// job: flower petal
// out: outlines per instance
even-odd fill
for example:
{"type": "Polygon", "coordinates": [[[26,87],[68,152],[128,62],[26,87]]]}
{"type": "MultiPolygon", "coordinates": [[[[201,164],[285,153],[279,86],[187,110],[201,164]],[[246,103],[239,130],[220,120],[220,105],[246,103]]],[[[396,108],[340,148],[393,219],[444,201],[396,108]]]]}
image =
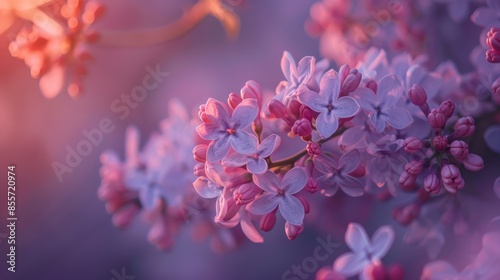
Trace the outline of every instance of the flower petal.
{"type": "Polygon", "coordinates": [[[300,167],[297,166],[288,171],[284,176],[282,180],[281,189],[285,190],[287,194],[294,194],[298,192],[303,189],[307,182],[308,177],[306,172],[304,168],[300,167]]]}
{"type": "Polygon", "coordinates": [[[219,127],[212,124],[208,124],[204,123],[196,127],[196,130],[200,136],[202,138],[206,140],[214,140],[224,136],[225,132],[220,129],[219,127]]]}
{"type": "Polygon", "coordinates": [[[325,99],[326,100],[333,100],[331,101],[337,100],[338,97],[340,92],[340,79],[338,74],[335,70],[331,69],[322,76],[320,83],[320,95],[322,95],[325,99]]]}
{"type": "Polygon", "coordinates": [[[348,96],[344,96],[333,102],[333,107],[334,107],[333,111],[336,116],[340,118],[347,118],[352,117],[357,114],[360,110],[360,106],[356,101],[354,98],[348,96]]]}
{"type": "Polygon", "coordinates": [[[394,128],[398,129],[402,129],[407,127],[413,123],[413,119],[411,115],[406,109],[400,108],[389,108],[385,110],[386,117],[385,115],[385,121],[386,121],[394,128]]]}
{"type": "Polygon", "coordinates": [[[268,170],[268,166],[266,161],[262,158],[260,156],[257,160],[251,159],[247,162],[247,170],[253,174],[262,174],[268,170]]]}
{"type": "Polygon", "coordinates": [[[391,226],[382,226],[374,233],[372,237],[373,257],[380,259],[384,257],[391,247],[394,241],[395,234],[394,230],[391,226]]]}
{"type": "Polygon", "coordinates": [[[281,185],[277,176],[272,172],[269,171],[265,173],[260,175],[253,174],[252,178],[253,180],[256,185],[265,191],[269,193],[277,193],[278,189],[281,185]]]}
{"type": "Polygon", "coordinates": [[[377,103],[376,102],[376,97],[374,92],[370,89],[362,87],[359,87],[349,95],[353,96],[362,109],[367,111],[370,112],[374,112],[373,104],[377,103]]]}
{"type": "Polygon", "coordinates": [[[297,66],[297,69],[298,81],[302,83],[307,83],[310,79],[312,77],[312,73],[314,73],[315,65],[315,58],[312,56],[307,56],[302,58],[299,62],[297,66]]]}
{"type": "Polygon", "coordinates": [[[240,154],[238,153],[231,153],[222,160],[222,164],[225,166],[232,167],[239,167],[244,165],[248,163],[251,159],[249,156],[240,154]]]}
{"type": "Polygon", "coordinates": [[[327,138],[334,134],[337,130],[339,125],[338,118],[332,113],[325,112],[321,112],[318,116],[316,120],[316,128],[319,133],[320,133],[322,138],[327,138]]]}
{"type": "Polygon", "coordinates": [[[360,165],[361,161],[361,155],[359,151],[360,150],[355,149],[343,155],[342,156],[339,161],[339,168],[341,168],[343,174],[347,174],[352,172],[353,171],[360,165]]]}
{"type": "Polygon", "coordinates": [[[281,138],[277,135],[276,134],[272,134],[263,140],[257,149],[257,153],[260,157],[265,158],[271,155],[272,152],[278,148],[281,142],[281,138]]]}
{"type": "Polygon", "coordinates": [[[321,96],[317,93],[312,91],[305,90],[305,91],[300,90],[299,94],[298,95],[298,100],[305,105],[312,109],[313,111],[320,112],[326,111],[327,101],[325,98],[321,96]]]}
{"type": "Polygon", "coordinates": [[[284,75],[287,80],[291,82],[292,78],[297,76],[297,72],[296,65],[295,61],[293,57],[289,52],[285,51],[284,52],[281,61],[281,68],[284,75]]]}
{"type": "Polygon", "coordinates": [[[366,258],[361,254],[357,254],[349,252],[341,255],[335,261],[333,266],[335,271],[339,272],[347,277],[350,277],[360,273],[366,264],[367,262],[366,258]]]}
{"type": "Polygon", "coordinates": [[[363,253],[367,252],[372,251],[368,237],[364,228],[360,225],[356,223],[350,223],[345,234],[345,239],[346,243],[352,251],[357,252],[363,253]]]}
{"type": "Polygon", "coordinates": [[[479,7],[471,16],[471,20],[477,25],[485,27],[500,27],[499,25],[500,21],[497,17],[496,12],[486,7],[479,7]]]}
{"type": "Polygon", "coordinates": [[[251,99],[249,98],[242,101],[235,109],[231,118],[232,123],[235,129],[243,129],[247,127],[254,121],[258,114],[258,104],[256,99],[251,99]]]}
{"type": "Polygon", "coordinates": [[[381,101],[383,100],[386,102],[390,100],[397,100],[401,95],[402,89],[401,84],[394,73],[383,77],[378,86],[376,97],[377,95],[377,100],[381,101]]]}
{"type": "Polygon", "coordinates": [[[341,189],[348,195],[352,197],[356,197],[360,196],[364,194],[364,191],[363,186],[359,180],[351,176],[347,175],[348,176],[341,177],[341,179],[339,179],[338,183],[341,189]]]}
{"type": "Polygon", "coordinates": [[[205,177],[198,177],[193,183],[193,185],[197,193],[204,198],[214,198],[218,196],[222,193],[223,188],[221,187],[216,187],[216,185],[214,184],[210,184],[209,186],[209,180],[205,177]]]}
{"type": "Polygon", "coordinates": [[[374,126],[375,132],[380,133],[382,133],[385,129],[386,123],[385,125],[385,120],[382,116],[381,114],[373,113],[370,117],[370,119],[372,123],[374,126]]]}
{"type": "Polygon", "coordinates": [[[292,195],[286,195],[278,197],[279,209],[281,214],[290,224],[299,226],[303,224],[303,220],[305,215],[305,212],[303,204],[296,197],[292,195]]]}
{"type": "Polygon", "coordinates": [[[230,137],[226,136],[223,137],[215,140],[214,140],[208,145],[207,154],[207,161],[213,162],[222,160],[229,153],[230,147],[230,137]]]}
{"type": "Polygon", "coordinates": [[[235,134],[230,136],[231,141],[231,145],[236,152],[243,154],[251,154],[255,153],[257,144],[257,138],[253,135],[252,135],[245,131],[237,131],[235,134]]]}
{"type": "Polygon", "coordinates": [[[339,185],[337,181],[337,177],[335,175],[331,174],[327,174],[327,175],[320,176],[317,180],[318,183],[321,189],[321,194],[326,195],[324,196],[330,197],[334,195],[338,191],[339,185]]]}
{"type": "Polygon", "coordinates": [[[247,205],[246,210],[256,215],[263,215],[269,213],[275,209],[278,205],[278,196],[275,194],[265,193],[255,198],[256,199],[247,205]]]}
{"type": "Polygon", "coordinates": [[[209,98],[205,106],[205,112],[207,116],[213,124],[220,124],[223,126],[227,126],[229,123],[230,118],[228,113],[226,109],[223,104],[215,99],[211,98],[209,98]]]}
{"type": "MultiPolygon", "coordinates": [[[[253,224],[252,221],[249,216],[245,213],[246,214],[241,214],[241,218],[240,223],[243,233],[247,236],[248,239],[255,243],[263,243],[264,241],[263,237],[262,237],[253,224]]],[[[240,213],[242,213],[241,210],[240,213]]]]}
{"type": "Polygon", "coordinates": [[[324,174],[328,174],[334,172],[332,171],[338,170],[338,165],[335,159],[330,158],[332,157],[326,156],[325,154],[321,154],[313,157],[313,161],[315,168],[319,171],[324,174]]]}

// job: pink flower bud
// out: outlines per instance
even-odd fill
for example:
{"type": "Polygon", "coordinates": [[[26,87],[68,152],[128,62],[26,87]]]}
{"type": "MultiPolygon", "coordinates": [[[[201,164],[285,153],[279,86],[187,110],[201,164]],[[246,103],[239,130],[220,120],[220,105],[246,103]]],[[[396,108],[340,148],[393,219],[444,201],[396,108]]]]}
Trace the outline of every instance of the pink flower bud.
{"type": "Polygon", "coordinates": [[[447,101],[443,101],[437,110],[442,113],[443,113],[447,121],[453,114],[455,107],[454,103],[450,100],[445,100],[447,101]]]}
{"type": "Polygon", "coordinates": [[[252,183],[248,183],[242,185],[235,190],[233,194],[233,197],[236,202],[237,205],[244,205],[249,203],[254,200],[255,196],[261,193],[262,190],[254,184],[252,183]]]}
{"type": "Polygon", "coordinates": [[[432,141],[432,144],[435,150],[441,152],[445,150],[448,146],[448,141],[446,137],[441,135],[438,135],[434,137],[432,141]]]}
{"type": "Polygon", "coordinates": [[[304,137],[311,135],[312,131],[312,127],[310,121],[304,118],[303,119],[297,120],[294,124],[292,128],[292,132],[297,135],[304,137]]]}
{"type": "Polygon", "coordinates": [[[369,276],[370,275],[368,279],[373,280],[386,280],[387,278],[386,270],[385,269],[382,263],[376,263],[374,264],[370,264],[368,268],[369,272],[369,276]]]}
{"type": "Polygon", "coordinates": [[[366,171],[364,167],[361,165],[359,165],[355,170],[348,174],[354,177],[360,178],[365,176],[366,175],[366,171]]]}
{"type": "Polygon", "coordinates": [[[307,144],[306,149],[309,155],[319,155],[321,152],[321,145],[319,143],[315,142],[312,142],[307,144]]]}
{"type": "Polygon", "coordinates": [[[376,93],[377,91],[378,86],[376,82],[373,80],[371,80],[366,83],[366,87],[370,89],[374,92],[376,93]]]}
{"type": "Polygon", "coordinates": [[[297,119],[300,118],[300,111],[303,106],[298,100],[294,99],[290,101],[288,105],[288,109],[289,113],[297,119]]]}
{"type": "Polygon", "coordinates": [[[341,83],[344,83],[345,80],[349,74],[351,69],[349,65],[345,64],[341,66],[338,73],[339,73],[339,75],[341,83]]]}
{"type": "Polygon", "coordinates": [[[361,73],[359,73],[357,69],[355,68],[354,68],[350,70],[348,75],[342,84],[342,89],[345,93],[349,93],[352,92],[357,89],[361,81],[362,77],[361,73]]]}
{"type": "Polygon", "coordinates": [[[251,98],[258,100],[259,108],[262,101],[262,90],[259,84],[252,80],[248,80],[250,81],[247,81],[244,87],[240,91],[242,99],[246,99],[251,98]]]}
{"type": "Polygon", "coordinates": [[[305,197],[297,195],[296,194],[296,198],[298,198],[301,203],[302,204],[304,208],[305,214],[308,214],[310,211],[310,205],[308,201],[305,197]]]}
{"type": "Polygon", "coordinates": [[[407,191],[411,191],[415,189],[415,186],[416,176],[410,174],[405,171],[404,170],[399,179],[399,183],[401,184],[403,190],[407,191]]]}
{"type": "Polygon", "coordinates": [[[469,153],[467,157],[465,159],[463,163],[465,168],[470,171],[475,172],[479,171],[484,168],[484,163],[483,159],[479,156],[475,154],[469,153]]]}
{"type": "Polygon", "coordinates": [[[413,161],[411,161],[405,165],[405,170],[408,174],[416,176],[417,175],[422,171],[423,165],[421,161],[411,160],[413,161]]]}
{"type": "Polygon", "coordinates": [[[207,150],[208,146],[205,144],[201,144],[194,147],[193,152],[194,159],[199,162],[206,162],[206,158],[207,150]]]}
{"type": "Polygon", "coordinates": [[[261,217],[260,224],[260,229],[266,232],[271,231],[274,226],[276,222],[276,216],[274,211],[271,212],[266,214],[261,217]]]}
{"type": "Polygon", "coordinates": [[[402,266],[398,264],[394,264],[390,266],[386,270],[388,278],[386,279],[395,280],[403,280],[404,278],[404,270],[402,266]]]}
{"type": "Polygon", "coordinates": [[[427,99],[427,95],[424,89],[418,84],[414,84],[408,91],[408,96],[411,102],[415,105],[420,106],[426,103],[427,99]]]}
{"type": "Polygon", "coordinates": [[[198,177],[202,176],[206,176],[205,169],[205,164],[200,162],[201,163],[197,163],[194,168],[194,175],[198,177]]]}
{"type": "Polygon", "coordinates": [[[230,107],[234,110],[238,104],[239,105],[242,101],[242,98],[240,96],[233,92],[231,92],[228,97],[228,101],[227,101],[230,107]]]}
{"type": "Polygon", "coordinates": [[[289,240],[294,240],[299,234],[303,232],[304,226],[302,225],[298,226],[290,224],[288,221],[285,224],[285,231],[286,235],[289,240]]]}
{"type": "Polygon", "coordinates": [[[424,179],[424,189],[428,192],[430,192],[434,194],[438,194],[440,191],[441,187],[439,177],[435,174],[428,174],[424,179]]]}
{"type": "Polygon", "coordinates": [[[305,188],[308,192],[313,193],[317,192],[319,189],[319,185],[316,179],[312,177],[309,177],[307,182],[305,188]]]}
{"type": "Polygon", "coordinates": [[[500,28],[492,28],[488,31],[487,35],[486,42],[489,47],[493,50],[498,51],[500,51],[500,28]]]}
{"type": "Polygon", "coordinates": [[[462,189],[464,185],[464,181],[461,176],[461,174],[459,170],[455,165],[449,164],[445,164],[441,169],[441,177],[443,184],[443,185],[446,189],[447,190],[452,193],[456,193],[457,190],[462,189]]]}
{"type": "Polygon", "coordinates": [[[486,58],[488,62],[493,63],[500,63],[500,51],[496,50],[493,50],[491,49],[486,51],[486,58]]]}
{"type": "Polygon", "coordinates": [[[201,121],[205,123],[210,123],[210,121],[206,114],[205,109],[205,104],[203,104],[199,106],[199,109],[198,116],[201,121]]]}
{"type": "Polygon", "coordinates": [[[285,105],[278,100],[276,99],[272,99],[269,103],[269,110],[275,117],[279,118],[284,119],[288,117],[288,113],[286,108],[285,105]]]}
{"type": "Polygon", "coordinates": [[[457,121],[454,126],[454,136],[460,138],[465,138],[470,136],[475,132],[476,126],[475,128],[475,123],[473,118],[469,116],[470,117],[463,117],[457,120],[457,121]]]}
{"type": "Polygon", "coordinates": [[[419,151],[422,147],[423,144],[422,141],[415,137],[409,137],[405,139],[403,145],[405,151],[409,153],[415,153],[419,151]]]}
{"type": "Polygon", "coordinates": [[[303,118],[308,119],[310,122],[314,116],[314,111],[313,111],[308,107],[304,105],[303,104],[300,108],[300,117],[303,118]]]}
{"type": "Polygon", "coordinates": [[[431,127],[438,131],[442,131],[441,130],[444,126],[446,122],[446,118],[443,112],[441,112],[436,109],[432,109],[427,118],[431,127]]]}
{"type": "Polygon", "coordinates": [[[463,141],[458,140],[454,140],[450,145],[450,154],[457,159],[462,160],[464,160],[469,154],[468,144],[463,141]]]}
{"type": "Polygon", "coordinates": [[[394,209],[392,213],[393,217],[401,224],[405,226],[408,225],[419,215],[420,211],[420,205],[417,203],[413,203],[406,206],[401,206],[394,209]]]}
{"type": "Polygon", "coordinates": [[[236,202],[233,197],[228,197],[224,198],[220,197],[220,207],[218,212],[215,218],[216,221],[225,222],[226,222],[233,218],[238,212],[240,208],[240,207],[236,202]]]}

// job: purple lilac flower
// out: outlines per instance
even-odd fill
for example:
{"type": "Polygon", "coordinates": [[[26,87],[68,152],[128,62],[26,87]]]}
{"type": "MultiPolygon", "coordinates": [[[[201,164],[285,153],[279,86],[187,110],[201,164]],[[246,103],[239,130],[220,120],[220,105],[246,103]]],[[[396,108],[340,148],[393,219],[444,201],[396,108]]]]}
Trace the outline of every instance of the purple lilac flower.
{"type": "Polygon", "coordinates": [[[350,223],[345,234],[345,240],[352,252],[346,253],[337,258],[334,263],[334,270],[342,274],[347,277],[350,277],[359,274],[361,279],[372,279],[369,275],[371,266],[379,263],[382,258],[387,254],[393,243],[395,234],[393,228],[390,226],[382,226],[374,233],[371,240],[369,239],[365,230],[361,225],[354,223],[350,223]]]}
{"type": "Polygon", "coordinates": [[[263,215],[269,213],[278,207],[281,214],[287,221],[293,225],[302,225],[305,213],[303,203],[294,195],[304,188],[307,181],[307,175],[305,171],[302,167],[294,167],[284,175],[283,179],[281,181],[274,173],[269,171],[261,175],[253,175],[253,180],[255,184],[265,191],[261,196],[259,196],[246,207],[248,211],[257,215],[263,215]]]}
{"type": "Polygon", "coordinates": [[[358,179],[350,175],[361,163],[361,156],[358,150],[355,149],[343,155],[338,161],[324,155],[316,156],[313,159],[315,168],[323,174],[317,180],[321,187],[322,188],[321,193],[327,196],[333,196],[339,188],[350,196],[355,197],[363,195],[363,186],[358,179]]]}
{"type": "Polygon", "coordinates": [[[315,92],[307,90],[301,91],[298,96],[299,101],[309,107],[314,111],[320,113],[316,119],[316,128],[323,138],[328,138],[338,129],[339,123],[339,118],[346,118],[351,117],[357,114],[359,110],[359,104],[352,97],[344,96],[339,98],[340,90],[340,81],[338,73],[333,70],[326,72],[323,76],[320,83],[320,90],[319,94],[315,92]]]}
{"type": "Polygon", "coordinates": [[[223,165],[237,167],[241,166],[246,165],[248,171],[254,174],[261,174],[267,171],[268,165],[265,159],[271,155],[278,147],[280,145],[281,139],[278,135],[272,134],[262,141],[262,143],[256,148],[256,152],[253,154],[245,155],[234,153],[229,155],[222,161],[223,165]]]}
{"type": "Polygon", "coordinates": [[[374,127],[376,132],[381,133],[386,129],[386,123],[397,129],[402,129],[407,127],[413,123],[413,118],[407,110],[396,106],[398,101],[402,95],[402,88],[400,83],[397,79],[395,75],[386,75],[379,83],[376,94],[368,88],[358,88],[353,94],[363,110],[369,112],[369,117],[374,127]]]}
{"type": "Polygon", "coordinates": [[[257,101],[254,99],[245,99],[237,106],[231,115],[221,102],[211,98],[206,102],[205,111],[207,117],[210,122],[199,125],[196,129],[200,136],[204,139],[211,140],[207,152],[207,160],[211,162],[222,160],[229,152],[231,147],[237,152],[243,154],[250,154],[255,152],[257,141],[256,137],[248,133],[245,129],[250,126],[257,116],[258,110],[257,101]]]}

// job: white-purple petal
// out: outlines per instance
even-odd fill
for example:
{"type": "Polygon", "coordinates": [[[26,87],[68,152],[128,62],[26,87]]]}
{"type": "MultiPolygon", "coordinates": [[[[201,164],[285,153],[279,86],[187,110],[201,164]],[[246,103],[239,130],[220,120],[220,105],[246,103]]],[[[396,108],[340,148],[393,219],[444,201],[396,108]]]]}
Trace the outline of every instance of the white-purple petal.
{"type": "Polygon", "coordinates": [[[255,153],[257,144],[257,138],[253,135],[252,135],[245,131],[238,130],[232,135],[228,137],[231,139],[231,145],[236,152],[243,154],[251,154],[255,153]]]}
{"type": "Polygon", "coordinates": [[[292,80],[292,77],[296,77],[297,75],[296,63],[293,57],[289,52],[285,51],[284,52],[281,61],[281,68],[284,75],[287,80],[290,81],[292,80]]]}
{"type": "Polygon", "coordinates": [[[228,135],[218,139],[212,140],[212,142],[208,145],[207,154],[207,161],[212,162],[220,161],[221,160],[229,153],[230,149],[230,138],[228,135]]]}
{"type": "Polygon", "coordinates": [[[339,168],[341,168],[343,174],[347,174],[352,172],[353,171],[360,165],[361,161],[361,156],[360,152],[356,149],[350,151],[343,155],[342,156],[339,161],[339,168]]]}
{"type": "Polygon", "coordinates": [[[263,158],[259,157],[256,159],[250,159],[247,163],[247,170],[253,174],[262,174],[268,170],[268,166],[266,161],[263,158]]]}
{"type": "Polygon", "coordinates": [[[281,188],[281,184],[277,176],[272,172],[268,171],[266,173],[258,175],[254,174],[252,177],[255,184],[259,187],[265,191],[269,193],[277,193],[279,188],[281,188]]]}
{"type": "Polygon", "coordinates": [[[258,114],[258,105],[257,100],[248,98],[242,101],[235,109],[231,118],[231,121],[234,129],[244,129],[250,125],[254,121],[258,114]]]}
{"type": "Polygon", "coordinates": [[[402,89],[401,84],[394,73],[383,77],[378,86],[376,97],[377,95],[377,100],[382,101],[382,100],[386,101],[393,100],[399,97],[402,91],[402,89]]]}
{"type": "Polygon", "coordinates": [[[244,214],[244,210],[240,210],[240,224],[243,232],[249,240],[250,240],[255,243],[263,243],[264,241],[263,237],[262,237],[253,224],[252,221],[249,216],[245,213],[244,214]]]}
{"type": "Polygon", "coordinates": [[[382,133],[385,129],[385,119],[380,115],[382,114],[373,113],[370,117],[370,119],[372,123],[374,126],[375,132],[380,133],[382,133]]]}
{"type": "Polygon", "coordinates": [[[357,101],[353,98],[348,96],[344,96],[333,102],[333,111],[336,116],[340,118],[347,118],[352,117],[358,113],[360,109],[360,106],[357,101]]]}
{"type": "Polygon", "coordinates": [[[368,261],[362,254],[357,254],[351,252],[340,255],[335,261],[334,264],[334,270],[346,276],[346,277],[350,277],[360,273],[366,265],[368,261]]]}
{"type": "Polygon", "coordinates": [[[297,226],[302,225],[305,213],[304,207],[300,201],[295,196],[291,195],[285,195],[279,197],[278,201],[279,205],[279,210],[281,214],[289,223],[297,226]]]}
{"type": "Polygon", "coordinates": [[[205,112],[207,116],[213,124],[220,124],[224,126],[228,124],[229,124],[230,118],[225,106],[220,102],[212,98],[209,98],[205,106],[205,112]]]}
{"type": "Polygon", "coordinates": [[[345,239],[346,243],[353,252],[365,253],[372,251],[372,248],[366,232],[364,228],[360,225],[356,223],[350,223],[345,234],[345,239]]]}
{"type": "Polygon", "coordinates": [[[208,199],[217,197],[218,196],[222,193],[223,188],[219,186],[218,188],[215,184],[209,184],[209,180],[205,177],[198,177],[193,183],[193,185],[197,193],[204,198],[208,198],[208,199]]]}
{"type": "Polygon", "coordinates": [[[316,128],[321,135],[322,138],[327,138],[334,134],[337,131],[339,124],[337,117],[332,113],[325,112],[321,112],[318,116],[316,120],[316,128]]]}
{"type": "Polygon", "coordinates": [[[387,114],[384,116],[386,121],[394,128],[398,129],[402,129],[407,127],[413,123],[413,118],[409,112],[405,109],[401,108],[387,108],[384,113],[387,114]]]}
{"type": "Polygon", "coordinates": [[[322,112],[327,111],[327,100],[322,96],[315,92],[311,91],[301,91],[298,95],[298,100],[302,103],[310,108],[314,111],[318,112],[322,112]]]}
{"type": "Polygon", "coordinates": [[[220,127],[210,124],[203,123],[196,127],[196,130],[200,136],[202,138],[206,140],[214,140],[224,136],[225,132],[220,129],[220,127]]]}
{"type": "Polygon", "coordinates": [[[395,234],[394,230],[391,226],[382,226],[373,234],[372,239],[372,244],[373,252],[372,250],[373,257],[380,259],[384,257],[391,247],[394,241],[395,234]]]}
{"type": "Polygon", "coordinates": [[[251,157],[247,155],[243,155],[238,153],[231,153],[222,160],[222,164],[225,166],[232,167],[239,167],[244,165],[248,163],[251,159],[251,157]]]}
{"type": "Polygon", "coordinates": [[[264,215],[271,212],[272,211],[278,206],[278,198],[277,194],[273,194],[265,193],[255,198],[256,199],[247,205],[246,210],[256,215],[264,215]]]}
{"type": "Polygon", "coordinates": [[[339,95],[340,91],[340,79],[338,73],[332,69],[331,69],[322,76],[320,83],[320,96],[321,94],[326,101],[331,100],[333,101],[337,99],[339,95]]]}
{"type": "Polygon", "coordinates": [[[282,189],[288,194],[294,194],[298,192],[303,189],[307,182],[307,174],[304,168],[300,167],[294,167],[285,174],[282,181],[282,189]]]}
{"type": "Polygon", "coordinates": [[[357,179],[351,176],[347,175],[343,176],[338,179],[337,180],[338,183],[343,192],[352,197],[358,197],[364,194],[363,186],[361,182],[357,179]]]}
{"type": "Polygon", "coordinates": [[[257,153],[260,157],[265,158],[271,155],[279,146],[281,142],[281,138],[277,135],[276,134],[272,134],[263,140],[257,149],[257,153]]]}

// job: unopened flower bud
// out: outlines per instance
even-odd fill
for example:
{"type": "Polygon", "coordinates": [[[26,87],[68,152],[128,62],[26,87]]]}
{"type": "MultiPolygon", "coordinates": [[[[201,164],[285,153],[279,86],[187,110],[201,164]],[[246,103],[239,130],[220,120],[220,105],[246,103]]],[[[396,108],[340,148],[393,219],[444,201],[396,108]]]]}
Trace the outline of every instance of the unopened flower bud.
{"type": "Polygon", "coordinates": [[[405,151],[409,153],[415,153],[419,151],[422,147],[423,144],[421,140],[415,137],[409,137],[405,139],[403,145],[405,151]]]}
{"type": "Polygon", "coordinates": [[[357,69],[355,68],[354,68],[350,70],[348,75],[342,84],[342,89],[345,93],[349,93],[352,92],[357,89],[361,81],[362,77],[361,73],[359,73],[357,69]]]}
{"type": "Polygon", "coordinates": [[[437,110],[442,113],[443,113],[446,119],[447,120],[452,116],[454,111],[455,107],[454,103],[450,100],[446,100],[441,103],[437,110]]]}
{"type": "Polygon", "coordinates": [[[305,188],[308,192],[313,193],[317,192],[319,189],[319,185],[317,181],[314,177],[309,177],[307,182],[305,188]]]}
{"type": "Polygon", "coordinates": [[[278,100],[276,99],[272,99],[269,103],[269,110],[275,117],[279,118],[284,119],[288,117],[288,113],[286,108],[285,105],[278,100]]]}
{"type": "Polygon", "coordinates": [[[463,163],[465,168],[470,171],[475,172],[479,171],[484,168],[484,163],[483,159],[479,156],[475,154],[469,153],[465,159],[463,163]]]}
{"type": "Polygon", "coordinates": [[[500,63],[500,51],[491,49],[486,51],[486,58],[488,62],[493,63],[500,63]]]}
{"type": "Polygon", "coordinates": [[[252,183],[248,183],[242,185],[235,190],[233,194],[233,197],[236,202],[237,205],[244,205],[249,203],[254,200],[255,196],[260,193],[261,193],[261,189],[254,184],[252,183]]]}
{"type": "Polygon", "coordinates": [[[227,101],[229,105],[233,110],[242,102],[242,98],[240,96],[233,92],[231,92],[228,97],[228,101],[227,101]]]}
{"type": "Polygon", "coordinates": [[[306,120],[312,121],[312,119],[314,116],[314,111],[313,111],[308,107],[304,105],[303,104],[300,108],[300,117],[303,118],[308,119],[306,120]]]}
{"type": "Polygon", "coordinates": [[[434,194],[438,194],[440,191],[441,187],[439,177],[435,174],[428,174],[424,179],[424,189],[428,192],[430,192],[434,194]]]}
{"type": "Polygon", "coordinates": [[[450,145],[450,154],[457,159],[462,160],[466,159],[469,154],[468,144],[463,141],[458,140],[454,140],[450,145]]]}
{"type": "Polygon", "coordinates": [[[285,224],[285,231],[286,235],[289,240],[294,240],[299,234],[303,232],[304,226],[302,225],[299,226],[291,224],[287,221],[285,224]]]}
{"type": "Polygon", "coordinates": [[[321,145],[319,143],[315,142],[312,142],[307,144],[306,149],[309,155],[319,155],[321,152],[321,145]]]}
{"type": "Polygon", "coordinates": [[[206,162],[206,158],[207,150],[208,146],[205,144],[200,144],[196,146],[195,146],[193,150],[193,155],[195,160],[199,162],[206,162]]]}
{"type": "Polygon", "coordinates": [[[405,170],[408,174],[416,176],[417,175],[422,171],[423,165],[421,161],[413,160],[411,161],[404,166],[405,170]]]}
{"type": "Polygon", "coordinates": [[[424,89],[418,84],[414,84],[408,91],[408,96],[411,102],[415,105],[420,106],[426,103],[427,101],[427,95],[424,89]]]}
{"type": "Polygon", "coordinates": [[[436,109],[432,109],[428,116],[427,115],[428,121],[432,128],[438,131],[442,131],[441,130],[445,125],[447,120],[443,112],[441,112],[436,109]]]}
{"type": "Polygon", "coordinates": [[[271,212],[266,214],[261,217],[260,224],[260,229],[266,232],[271,231],[274,226],[276,222],[276,216],[274,211],[271,212]]]}
{"type": "Polygon", "coordinates": [[[244,87],[240,91],[242,99],[246,99],[251,98],[258,100],[259,108],[262,101],[262,90],[259,84],[252,80],[248,80],[250,81],[247,81],[244,87]]]}
{"type": "Polygon", "coordinates": [[[194,168],[194,175],[198,177],[202,176],[206,176],[205,169],[205,164],[200,162],[201,163],[197,163],[194,168]]]}
{"type": "Polygon", "coordinates": [[[456,193],[456,191],[462,189],[464,185],[464,181],[461,176],[461,174],[459,170],[455,165],[451,164],[445,164],[441,169],[441,177],[443,184],[443,185],[446,189],[447,190],[452,193],[456,193]]]}
{"type": "Polygon", "coordinates": [[[405,171],[404,170],[400,176],[399,181],[399,182],[401,185],[403,190],[407,191],[411,191],[415,189],[416,176],[410,174],[405,171]]]}
{"type": "Polygon", "coordinates": [[[457,120],[457,121],[454,126],[454,136],[460,138],[465,138],[470,136],[475,132],[476,126],[475,128],[475,123],[473,118],[469,116],[470,117],[463,117],[457,120]]]}
{"type": "Polygon", "coordinates": [[[441,152],[445,150],[448,146],[448,141],[446,137],[441,135],[438,135],[434,137],[432,141],[432,144],[435,150],[441,152]]]}
{"type": "Polygon", "coordinates": [[[308,201],[305,197],[301,196],[296,196],[296,198],[300,201],[304,208],[305,214],[308,214],[310,211],[310,205],[308,201]]]}
{"type": "Polygon", "coordinates": [[[402,266],[398,264],[393,264],[387,268],[386,273],[388,278],[386,279],[395,280],[403,280],[404,278],[404,270],[402,266]]]}
{"type": "Polygon", "coordinates": [[[354,177],[360,178],[365,176],[366,175],[366,171],[364,167],[361,165],[359,165],[355,170],[348,174],[354,177]]]}
{"type": "Polygon", "coordinates": [[[493,50],[498,51],[500,51],[500,28],[495,28],[493,27],[488,31],[486,41],[487,45],[493,50]]]}
{"type": "Polygon", "coordinates": [[[292,128],[292,132],[295,134],[300,136],[303,137],[311,135],[312,131],[312,127],[310,121],[304,118],[303,119],[297,120],[294,124],[292,128]]]}
{"type": "Polygon", "coordinates": [[[205,108],[205,104],[203,104],[199,106],[198,116],[200,120],[204,123],[210,123],[210,121],[207,115],[206,116],[205,108]]]}

